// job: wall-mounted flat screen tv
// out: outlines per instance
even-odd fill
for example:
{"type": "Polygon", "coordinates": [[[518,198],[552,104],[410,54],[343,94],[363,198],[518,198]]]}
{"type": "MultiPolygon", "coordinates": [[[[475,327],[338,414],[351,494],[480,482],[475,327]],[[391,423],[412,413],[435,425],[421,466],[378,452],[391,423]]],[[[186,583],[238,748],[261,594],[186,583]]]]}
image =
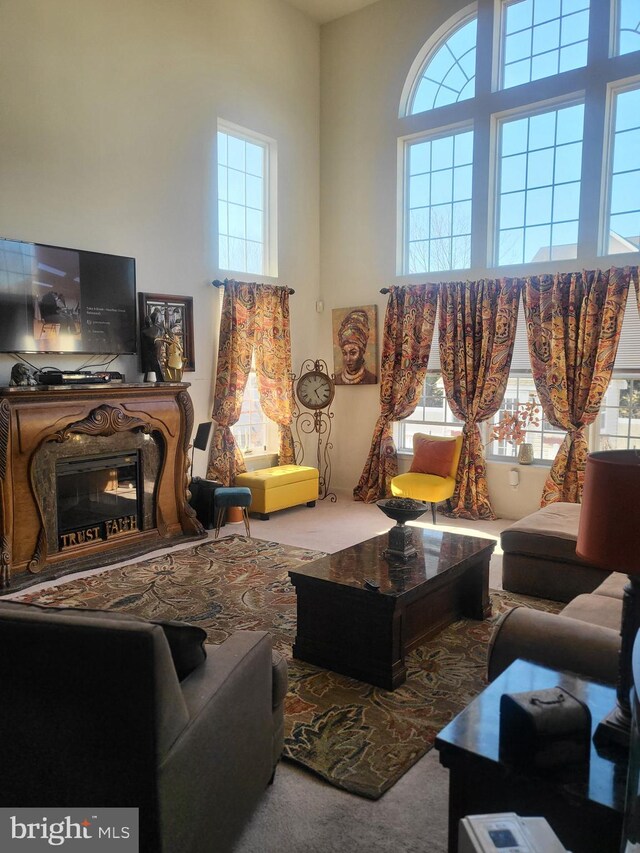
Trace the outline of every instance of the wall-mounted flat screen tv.
{"type": "Polygon", "coordinates": [[[137,349],[135,262],[133,258],[6,239],[0,239],[0,352],[103,354],[135,353],[137,349]]]}

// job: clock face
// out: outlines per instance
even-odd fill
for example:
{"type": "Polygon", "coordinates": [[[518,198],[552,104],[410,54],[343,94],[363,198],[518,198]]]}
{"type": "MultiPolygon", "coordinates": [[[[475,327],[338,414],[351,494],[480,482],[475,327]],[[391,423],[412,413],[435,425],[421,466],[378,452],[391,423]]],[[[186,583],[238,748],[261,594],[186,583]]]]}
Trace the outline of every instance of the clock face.
{"type": "Polygon", "coordinates": [[[334,384],[332,380],[328,375],[315,371],[304,374],[299,380],[297,386],[297,395],[302,404],[308,408],[315,409],[319,409],[327,407],[332,401],[334,394],[334,384]]]}

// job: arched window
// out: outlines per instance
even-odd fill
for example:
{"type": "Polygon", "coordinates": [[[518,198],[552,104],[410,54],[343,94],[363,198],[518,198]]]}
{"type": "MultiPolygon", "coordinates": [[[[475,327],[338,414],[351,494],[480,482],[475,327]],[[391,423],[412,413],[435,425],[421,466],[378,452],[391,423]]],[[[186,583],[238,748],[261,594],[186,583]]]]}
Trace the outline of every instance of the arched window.
{"type": "Polygon", "coordinates": [[[414,114],[470,98],[475,95],[475,78],[477,23],[475,15],[472,19],[463,23],[456,28],[428,54],[426,62],[421,70],[410,101],[409,114],[414,114]]]}
{"type": "Polygon", "coordinates": [[[640,17],[637,0],[618,0],[612,3],[589,0],[479,0],[437,29],[415,59],[404,87],[400,111],[400,170],[399,274],[407,275],[472,269],[480,278],[492,270],[522,274],[522,265],[535,265],[534,271],[546,271],[550,262],[569,262],[563,268],[601,265],[603,255],[630,255],[629,264],[640,249],[640,17]]]}
{"type": "Polygon", "coordinates": [[[617,53],[620,55],[640,50],[640,10],[637,0],[620,0],[619,6],[618,21],[617,53]]]}
{"type": "MultiPolygon", "coordinates": [[[[634,0],[477,0],[433,32],[412,64],[401,96],[398,123],[399,176],[398,274],[411,280],[477,279],[636,264],[640,262],[640,2],[634,0]]],[[[640,446],[640,422],[626,402],[640,385],[640,320],[633,296],[629,297],[612,386],[594,447],[640,446]]],[[[448,422],[444,408],[425,404],[398,426],[398,446],[408,448],[415,430],[447,435],[459,426],[448,422]]],[[[523,326],[519,328],[506,401],[525,400],[533,387],[523,326]]],[[[560,436],[545,422],[532,437],[538,460],[553,459],[560,436]]],[[[437,345],[431,351],[429,370],[439,370],[437,345]]],[[[426,381],[437,382],[437,372],[426,381]]]]}

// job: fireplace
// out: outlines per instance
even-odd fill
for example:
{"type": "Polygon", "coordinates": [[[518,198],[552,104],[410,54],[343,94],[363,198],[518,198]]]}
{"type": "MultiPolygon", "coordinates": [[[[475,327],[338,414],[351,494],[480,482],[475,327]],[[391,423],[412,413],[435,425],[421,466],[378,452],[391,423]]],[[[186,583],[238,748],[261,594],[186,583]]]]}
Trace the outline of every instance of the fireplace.
{"type": "Polygon", "coordinates": [[[193,425],[193,411],[186,383],[151,383],[143,385],[6,388],[0,389],[0,586],[16,589],[72,571],[106,565],[187,539],[195,539],[207,535],[187,502],[189,440],[193,425]]]}
{"type": "Polygon", "coordinates": [[[56,463],[55,475],[56,483],[58,549],[63,550],[94,540],[104,540],[137,532],[141,527],[141,494],[139,470],[139,451],[131,453],[108,454],[103,456],[62,459],[56,463]]]}

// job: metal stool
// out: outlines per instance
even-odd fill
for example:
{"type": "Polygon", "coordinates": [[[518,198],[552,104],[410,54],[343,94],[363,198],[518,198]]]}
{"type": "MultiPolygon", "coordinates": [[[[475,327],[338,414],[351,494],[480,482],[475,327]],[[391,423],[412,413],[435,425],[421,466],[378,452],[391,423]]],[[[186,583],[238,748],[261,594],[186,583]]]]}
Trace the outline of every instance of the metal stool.
{"type": "Polygon", "coordinates": [[[248,509],[251,502],[251,490],[247,487],[220,487],[215,490],[214,497],[214,503],[216,510],[216,522],[214,538],[218,537],[220,528],[225,510],[229,507],[241,507],[247,536],[250,536],[250,531],[248,509]]]}

